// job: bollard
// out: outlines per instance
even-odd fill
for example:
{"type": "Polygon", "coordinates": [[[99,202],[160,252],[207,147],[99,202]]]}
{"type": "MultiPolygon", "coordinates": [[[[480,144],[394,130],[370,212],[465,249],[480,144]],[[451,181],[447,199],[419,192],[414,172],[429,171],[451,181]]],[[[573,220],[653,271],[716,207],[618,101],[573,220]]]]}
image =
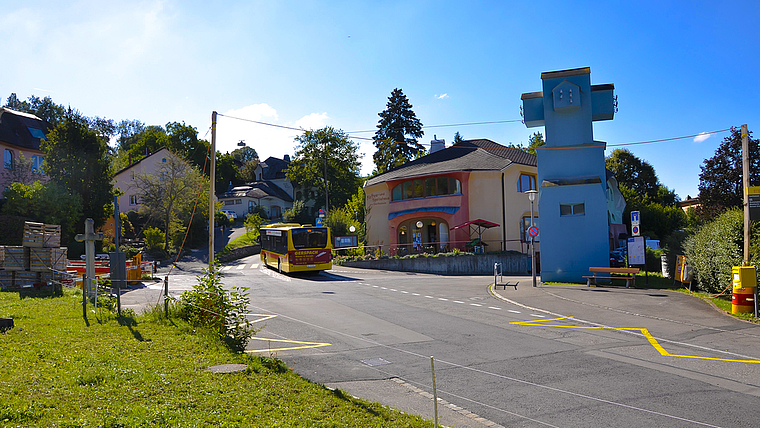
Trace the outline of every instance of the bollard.
{"type": "Polygon", "coordinates": [[[432,377],[434,408],[434,426],[437,428],[438,426],[438,421],[437,398],[437,392],[435,374],[434,362],[434,358],[435,357],[431,356],[431,369],[432,377]]]}
{"type": "Polygon", "coordinates": [[[164,285],[164,303],[165,315],[167,319],[169,318],[168,299],[168,276],[169,275],[165,276],[164,285]]]}
{"type": "Polygon", "coordinates": [[[733,287],[732,302],[732,314],[745,313],[753,313],[755,304],[756,275],[755,266],[734,266],[732,269],[732,283],[733,287]]]}

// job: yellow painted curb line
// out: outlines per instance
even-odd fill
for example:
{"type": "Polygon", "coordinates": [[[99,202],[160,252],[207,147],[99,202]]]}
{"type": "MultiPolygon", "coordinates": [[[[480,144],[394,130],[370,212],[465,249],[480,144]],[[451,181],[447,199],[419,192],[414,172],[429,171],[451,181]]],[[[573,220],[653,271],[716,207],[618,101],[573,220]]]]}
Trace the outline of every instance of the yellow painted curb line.
{"type": "Polygon", "coordinates": [[[534,320],[511,322],[510,324],[518,325],[537,326],[562,328],[579,329],[604,329],[615,330],[638,331],[644,335],[652,346],[663,356],[671,357],[697,359],[717,361],[748,363],[760,364],[760,360],[749,360],[729,359],[688,355],[684,355],[672,354],[663,348],[654,337],[650,334],[646,328],[628,328],[616,327],[594,326],[571,326],[555,324],[546,324],[546,322],[553,321],[557,321],[565,319],[571,319],[574,317],[565,316],[565,317],[543,320],[534,320]]]}

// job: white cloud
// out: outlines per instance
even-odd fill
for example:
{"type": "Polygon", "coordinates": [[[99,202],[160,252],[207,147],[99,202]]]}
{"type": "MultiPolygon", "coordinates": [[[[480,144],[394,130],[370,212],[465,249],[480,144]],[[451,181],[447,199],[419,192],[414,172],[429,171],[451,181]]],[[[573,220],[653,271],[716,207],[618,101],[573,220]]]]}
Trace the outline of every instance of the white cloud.
{"type": "Polygon", "coordinates": [[[440,100],[441,99],[449,98],[449,97],[447,93],[443,93],[445,94],[437,95],[436,93],[435,98],[440,100]]]}
{"type": "Polygon", "coordinates": [[[312,113],[300,119],[295,123],[297,127],[301,127],[305,130],[314,130],[324,128],[326,125],[326,121],[330,119],[326,112],[321,113],[312,113]]]}
{"type": "Polygon", "coordinates": [[[707,132],[703,132],[694,137],[693,141],[697,143],[700,143],[708,139],[711,135],[712,134],[707,132]]]}

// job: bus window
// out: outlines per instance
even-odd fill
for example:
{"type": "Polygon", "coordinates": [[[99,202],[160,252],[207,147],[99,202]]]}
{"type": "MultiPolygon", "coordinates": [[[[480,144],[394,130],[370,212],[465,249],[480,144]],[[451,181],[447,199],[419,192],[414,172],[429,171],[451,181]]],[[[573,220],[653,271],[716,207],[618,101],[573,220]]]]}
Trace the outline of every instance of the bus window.
{"type": "Polygon", "coordinates": [[[307,248],[326,248],[328,241],[328,233],[326,228],[301,228],[301,229],[292,229],[292,240],[294,249],[307,248]]]}

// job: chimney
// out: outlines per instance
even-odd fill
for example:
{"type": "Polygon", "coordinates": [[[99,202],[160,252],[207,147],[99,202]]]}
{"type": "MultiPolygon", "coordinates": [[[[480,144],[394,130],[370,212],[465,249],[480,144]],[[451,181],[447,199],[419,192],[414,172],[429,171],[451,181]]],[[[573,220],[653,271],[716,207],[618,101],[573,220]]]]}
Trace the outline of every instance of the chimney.
{"type": "Polygon", "coordinates": [[[291,161],[289,154],[285,154],[283,158],[284,161],[290,163],[291,161]]]}
{"type": "Polygon", "coordinates": [[[434,153],[445,148],[445,140],[443,139],[438,140],[436,135],[434,135],[434,139],[431,142],[431,144],[430,153],[434,153]]]}

